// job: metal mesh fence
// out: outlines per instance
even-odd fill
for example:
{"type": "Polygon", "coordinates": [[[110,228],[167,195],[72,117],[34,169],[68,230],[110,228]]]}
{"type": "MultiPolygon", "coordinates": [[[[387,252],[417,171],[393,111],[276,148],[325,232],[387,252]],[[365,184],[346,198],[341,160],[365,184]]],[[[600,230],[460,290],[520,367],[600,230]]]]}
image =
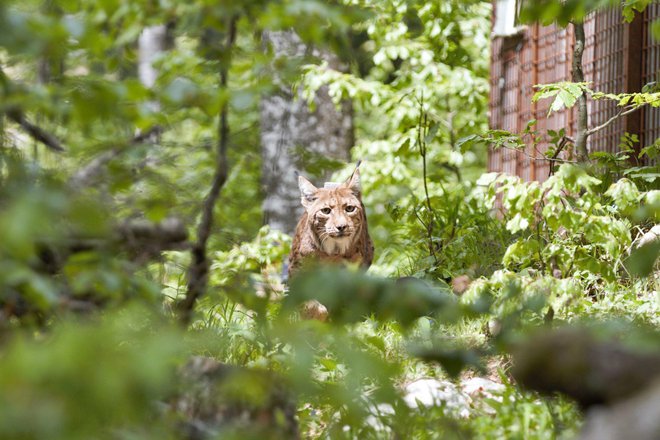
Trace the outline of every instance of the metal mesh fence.
{"type": "MultiPolygon", "coordinates": [[[[660,40],[656,40],[650,31],[651,22],[660,18],[660,4],[653,3],[648,6],[643,18],[642,49],[642,61],[641,84],[643,85],[655,82],[660,86],[660,40]]],[[[641,121],[641,131],[642,135],[640,140],[641,146],[647,146],[653,144],[660,136],[660,108],[646,108],[642,110],[641,115],[634,115],[641,121]]],[[[656,164],[660,163],[657,159],[652,163],[656,164]]]]}
{"type": "MultiPolygon", "coordinates": [[[[505,129],[514,132],[521,132],[529,120],[536,119],[538,132],[565,129],[567,135],[575,136],[576,108],[547,115],[552,98],[532,103],[533,85],[571,80],[571,63],[574,40],[572,29],[533,24],[514,36],[494,38],[492,42],[490,112],[490,128],[505,129]]],[[[642,85],[651,81],[657,81],[660,88],[660,42],[656,41],[648,30],[651,22],[660,18],[660,4],[652,3],[643,15],[630,24],[623,23],[620,9],[605,10],[589,16],[585,21],[586,42],[583,57],[585,80],[590,81],[592,89],[605,92],[638,92],[642,85]]],[[[644,109],[625,118],[621,118],[591,136],[588,143],[589,151],[617,152],[624,132],[639,134],[641,147],[653,143],[660,135],[660,109],[644,109]]],[[[527,150],[520,152],[510,150],[490,151],[489,170],[516,174],[526,180],[545,180],[549,175],[549,162],[540,158],[548,147],[548,138],[540,138],[536,149],[532,148],[529,138],[527,150]]],[[[619,111],[615,102],[603,100],[588,100],[589,127],[602,125],[619,111]]],[[[570,149],[562,153],[559,158],[571,157],[570,149]]]]}

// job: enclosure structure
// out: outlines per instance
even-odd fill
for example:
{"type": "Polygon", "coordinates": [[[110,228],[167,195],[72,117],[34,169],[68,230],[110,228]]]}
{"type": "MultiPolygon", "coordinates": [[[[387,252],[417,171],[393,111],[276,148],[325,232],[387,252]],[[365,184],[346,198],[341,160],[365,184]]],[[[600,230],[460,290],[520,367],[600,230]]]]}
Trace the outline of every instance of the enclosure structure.
{"type": "MultiPolygon", "coordinates": [[[[523,131],[530,120],[537,120],[536,130],[540,133],[564,128],[568,136],[574,137],[576,126],[576,107],[547,115],[552,99],[547,99],[533,103],[534,85],[570,80],[574,36],[572,26],[563,28],[556,25],[544,26],[537,23],[524,26],[515,26],[516,0],[495,0],[493,4],[493,36],[491,50],[489,121],[491,128],[508,130],[515,133],[523,131]]],[[[586,42],[583,58],[585,80],[590,82],[593,90],[615,93],[640,91],[643,85],[660,79],[660,41],[656,41],[650,31],[650,23],[660,17],[660,4],[653,3],[631,23],[624,23],[620,9],[612,9],[590,14],[584,22],[586,42]]],[[[644,108],[610,124],[590,137],[588,141],[589,151],[617,152],[624,132],[639,135],[638,149],[654,142],[660,135],[660,110],[644,108]]],[[[550,172],[549,161],[539,159],[547,149],[547,137],[540,137],[538,146],[533,149],[530,138],[526,137],[527,148],[523,151],[505,149],[489,150],[489,171],[505,172],[519,176],[525,180],[546,180],[550,172]]],[[[588,100],[589,127],[602,125],[618,112],[615,102],[588,100]]],[[[571,155],[570,148],[563,155],[571,155]]]]}

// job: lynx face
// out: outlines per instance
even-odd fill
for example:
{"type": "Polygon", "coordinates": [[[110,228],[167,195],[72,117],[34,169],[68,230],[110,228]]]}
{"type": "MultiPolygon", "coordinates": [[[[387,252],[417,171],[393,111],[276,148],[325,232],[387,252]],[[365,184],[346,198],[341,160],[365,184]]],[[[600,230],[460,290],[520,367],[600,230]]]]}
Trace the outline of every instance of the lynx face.
{"type": "Polygon", "coordinates": [[[357,168],[348,180],[332,188],[317,188],[306,178],[299,176],[299,186],[301,194],[301,202],[305,210],[296,229],[289,258],[289,274],[295,272],[301,265],[303,260],[311,258],[321,262],[358,264],[364,268],[369,268],[373,258],[373,246],[368,233],[367,219],[361,196],[359,168],[357,168]]]}
{"type": "Polygon", "coordinates": [[[335,189],[317,189],[312,198],[311,202],[305,207],[313,229],[318,238],[321,249],[328,255],[345,255],[348,251],[355,238],[361,231],[364,215],[362,204],[353,191],[347,187],[339,187],[335,189]]]}

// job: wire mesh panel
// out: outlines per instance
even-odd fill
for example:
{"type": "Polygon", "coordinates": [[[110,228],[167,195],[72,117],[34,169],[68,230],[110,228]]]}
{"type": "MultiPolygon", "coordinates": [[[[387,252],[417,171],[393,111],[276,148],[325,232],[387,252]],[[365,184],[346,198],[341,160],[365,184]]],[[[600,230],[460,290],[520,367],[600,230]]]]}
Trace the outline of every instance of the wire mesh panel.
{"type": "MultiPolygon", "coordinates": [[[[642,75],[641,84],[646,84],[654,82],[660,86],[660,41],[655,39],[650,29],[651,23],[660,18],[660,4],[656,3],[652,3],[647,8],[643,17],[642,75]]],[[[640,115],[636,113],[635,117],[642,117],[642,126],[640,142],[642,146],[647,146],[653,144],[656,139],[660,138],[660,108],[644,108],[640,115]]],[[[656,160],[652,162],[656,164],[660,162],[656,160]]]]}
{"type": "MultiPolygon", "coordinates": [[[[530,119],[536,119],[538,133],[545,133],[549,130],[559,131],[563,128],[568,136],[576,136],[576,108],[547,115],[552,98],[531,104],[534,84],[544,84],[571,80],[571,66],[574,38],[572,27],[542,26],[535,24],[516,37],[517,44],[511,46],[511,38],[495,38],[492,44],[490,121],[491,127],[518,131],[522,130],[530,119]]],[[[638,19],[631,24],[624,24],[620,9],[605,10],[589,15],[585,21],[586,42],[582,61],[586,79],[594,90],[613,93],[639,91],[642,84],[656,81],[660,88],[660,41],[656,41],[649,30],[650,23],[660,18],[660,3],[654,1],[646,10],[642,19],[638,19]]],[[[660,137],[660,109],[650,108],[626,118],[617,119],[589,137],[588,146],[590,151],[616,152],[622,135],[627,131],[640,134],[642,146],[649,145],[660,137]]],[[[507,151],[491,151],[489,159],[490,170],[514,173],[526,180],[545,180],[549,174],[549,162],[534,160],[548,150],[546,138],[540,140],[537,151],[528,146],[526,154],[507,151]]],[[[620,110],[614,101],[607,100],[588,100],[589,127],[596,127],[606,123],[620,110]]],[[[567,150],[561,157],[568,158],[573,153],[567,150]]]]}
{"type": "MultiPolygon", "coordinates": [[[[503,74],[504,82],[501,109],[503,116],[501,128],[516,133],[518,130],[518,121],[520,94],[520,73],[519,60],[514,52],[507,52],[506,57],[503,61],[503,74]]],[[[517,174],[518,169],[517,165],[519,152],[511,149],[502,149],[502,171],[511,174],[517,174]]]]}
{"type": "MultiPolygon", "coordinates": [[[[504,129],[517,133],[521,132],[529,120],[536,119],[538,132],[544,133],[548,130],[568,129],[571,117],[570,112],[557,112],[547,115],[551,100],[546,100],[536,103],[531,102],[536,84],[550,83],[567,80],[570,73],[570,65],[567,52],[570,41],[570,33],[565,29],[549,26],[534,25],[528,28],[514,40],[510,39],[497,38],[492,42],[490,124],[491,128],[504,129]]],[[[547,139],[541,138],[537,150],[530,145],[524,152],[509,150],[491,151],[489,157],[489,170],[516,174],[527,180],[545,180],[549,174],[549,162],[540,159],[547,148],[547,139]]]]}
{"type": "MultiPolygon", "coordinates": [[[[569,56],[571,40],[571,33],[566,29],[552,25],[550,26],[538,26],[537,55],[536,63],[538,71],[538,84],[545,84],[568,80],[570,76],[570,60],[569,56]]],[[[537,121],[537,130],[542,134],[547,133],[549,129],[558,132],[563,128],[569,135],[572,116],[570,111],[555,112],[548,114],[552,99],[545,99],[537,103],[535,114],[537,121]]],[[[536,180],[542,181],[548,179],[550,168],[550,163],[546,161],[536,161],[536,180]]],[[[539,144],[538,150],[541,154],[546,152],[548,148],[548,138],[544,136],[539,144]]]]}
{"type": "MultiPolygon", "coordinates": [[[[608,9],[589,16],[585,22],[585,34],[587,38],[583,60],[585,79],[591,82],[591,88],[595,90],[610,93],[620,93],[625,89],[624,42],[625,27],[620,9],[608,9]]],[[[617,151],[620,138],[624,132],[624,119],[619,119],[593,134],[588,141],[589,151],[604,151],[612,153],[617,151]]],[[[617,104],[610,100],[588,100],[589,123],[590,127],[599,126],[607,121],[618,112],[617,104]]]]}
{"type": "MultiPolygon", "coordinates": [[[[507,38],[495,38],[491,47],[491,72],[490,83],[491,87],[489,108],[490,112],[489,122],[491,128],[504,129],[515,133],[519,131],[518,121],[520,110],[520,89],[521,85],[520,72],[520,61],[516,53],[521,47],[520,36],[516,36],[515,39],[507,38]]],[[[489,151],[489,170],[514,174],[518,173],[518,152],[504,148],[489,151]]]]}
{"type": "MultiPolygon", "coordinates": [[[[500,55],[502,46],[502,39],[494,39],[491,44],[491,66],[490,83],[489,106],[489,126],[492,128],[497,127],[501,127],[502,123],[501,119],[500,104],[504,82],[503,77],[503,67],[500,55]]],[[[501,150],[495,150],[489,149],[488,166],[488,170],[498,172],[502,171],[502,157],[501,150]]]]}
{"type": "MultiPolygon", "coordinates": [[[[520,60],[519,73],[520,78],[518,124],[518,131],[522,130],[530,120],[535,119],[535,105],[531,102],[534,92],[534,86],[537,82],[536,53],[536,43],[538,27],[534,26],[526,32],[526,38],[520,49],[518,56],[520,60]]],[[[528,146],[524,153],[518,153],[518,174],[522,179],[527,181],[536,179],[536,168],[535,152],[532,146],[528,146]]]]}

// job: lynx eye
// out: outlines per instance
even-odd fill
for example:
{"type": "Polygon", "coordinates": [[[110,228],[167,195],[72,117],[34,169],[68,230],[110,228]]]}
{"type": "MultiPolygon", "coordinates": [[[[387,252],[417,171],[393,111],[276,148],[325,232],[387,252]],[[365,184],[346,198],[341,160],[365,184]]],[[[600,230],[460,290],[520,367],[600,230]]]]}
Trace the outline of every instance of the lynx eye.
{"type": "Polygon", "coordinates": [[[326,207],[326,208],[321,209],[321,211],[322,213],[327,215],[331,213],[331,208],[326,207]]]}
{"type": "Polygon", "coordinates": [[[351,213],[355,211],[356,209],[356,207],[352,205],[349,205],[345,207],[345,211],[349,213],[351,213]]]}

